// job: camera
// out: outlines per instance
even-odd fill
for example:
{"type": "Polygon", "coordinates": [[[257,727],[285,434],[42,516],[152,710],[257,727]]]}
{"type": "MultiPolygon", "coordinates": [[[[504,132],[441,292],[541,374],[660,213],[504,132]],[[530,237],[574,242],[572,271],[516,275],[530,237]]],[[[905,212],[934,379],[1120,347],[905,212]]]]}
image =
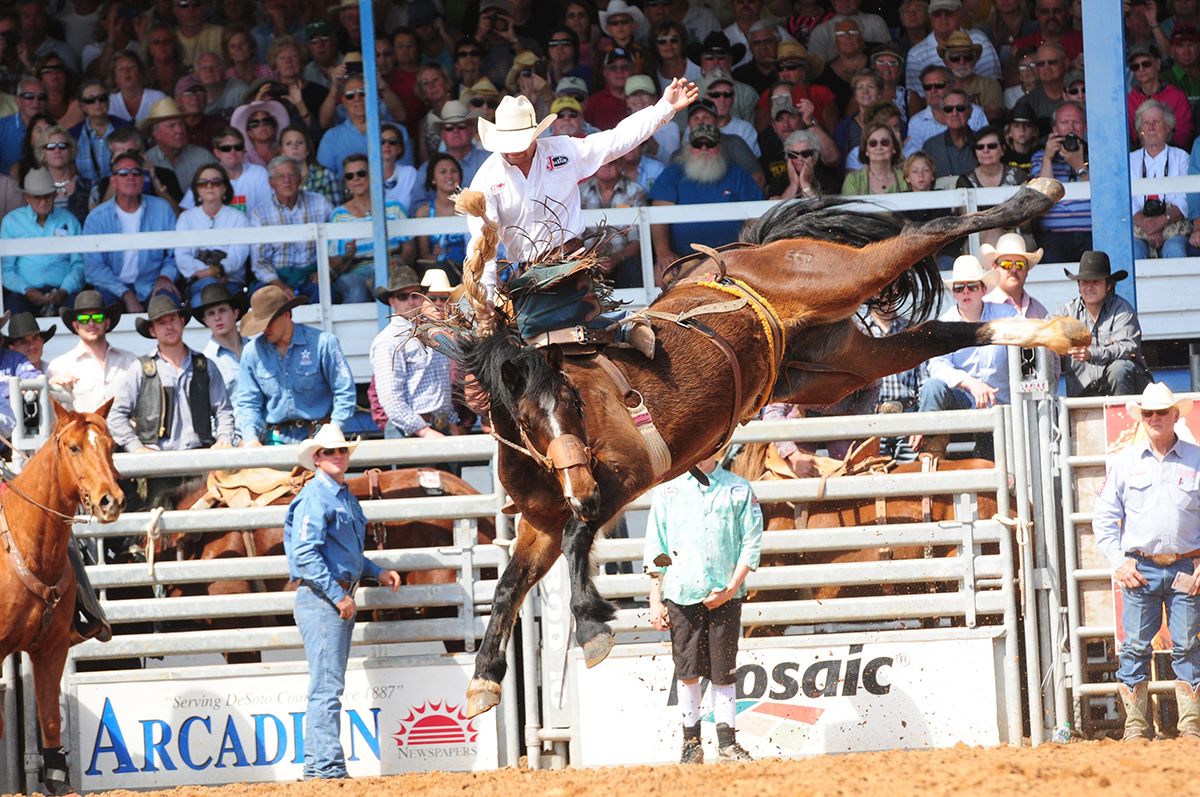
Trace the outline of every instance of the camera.
{"type": "Polygon", "coordinates": [[[529,68],[525,69],[522,69],[519,74],[519,77],[526,78],[530,77],[534,75],[534,70],[529,68]]]}
{"type": "Polygon", "coordinates": [[[280,98],[288,96],[288,88],[282,83],[275,81],[271,81],[265,93],[265,96],[273,98],[280,98]]]}
{"type": "Polygon", "coordinates": [[[1142,213],[1145,217],[1150,218],[1162,216],[1166,214],[1167,208],[1164,201],[1156,197],[1149,197],[1144,200],[1142,213]]]}
{"type": "Polygon", "coordinates": [[[347,76],[362,75],[363,73],[363,65],[361,61],[348,61],[344,63],[347,76]]]}
{"type": "Polygon", "coordinates": [[[1074,152],[1079,151],[1082,141],[1078,135],[1074,133],[1069,133],[1063,137],[1061,144],[1063,150],[1070,152],[1074,152]]]}

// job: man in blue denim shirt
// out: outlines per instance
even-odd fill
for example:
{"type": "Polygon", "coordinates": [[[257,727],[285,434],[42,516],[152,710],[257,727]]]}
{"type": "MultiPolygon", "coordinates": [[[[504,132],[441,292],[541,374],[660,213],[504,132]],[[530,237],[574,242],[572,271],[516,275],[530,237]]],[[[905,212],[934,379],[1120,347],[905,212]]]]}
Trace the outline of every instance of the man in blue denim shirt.
{"type": "Polygon", "coordinates": [[[356,610],[354,592],[361,577],[373,578],[397,591],[401,580],[396,570],[383,570],[364,556],[366,521],[362,508],[343,481],[350,457],[357,444],[347,442],[338,426],[327,424],[310,440],[303,442],[298,457],[303,467],[317,471],[289,506],[284,527],[284,542],[291,578],[299,581],[293,615],[302,636],[310,675],[304,733],[304,778],[342,778],[348,776],[340,740],[341,701],[356,610]]]}
{"type": "Polygon", "coordinates": [[[298,443],[308,438],[316,427],[330,420],[343,429],[355,412],[355,386],[349,365],[335,336],[292,321],[291,310],[306,300],[273,283],[260,288],[251,298],[251,309],[241,320],[240,333],[246,337],[258,336],[243,348],[234,403],[237,430],[244,446],[298,443]]]}

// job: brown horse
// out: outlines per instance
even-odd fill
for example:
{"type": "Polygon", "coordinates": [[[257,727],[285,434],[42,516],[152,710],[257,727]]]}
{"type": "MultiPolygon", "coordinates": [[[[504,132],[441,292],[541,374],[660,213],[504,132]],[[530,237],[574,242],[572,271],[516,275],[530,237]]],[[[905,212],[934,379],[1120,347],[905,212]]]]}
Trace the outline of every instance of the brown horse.
{"type": "MultiPolygon", "coordinates": [[[[596,531],[634,497],[660,482],[676,477],[723,445],[739,422],[752,418],[767,401],[825,405],[876,379],[960,348],[985,344],[1046,345],[1059,352],[1091,339],[1083,325],[1065,318],[1039,322],[1013,318],[984,323],[927,322],[889,338],[871,338],[856,330],[849,317],[915,267],[921,286],[941,285],[928,257],[948,243],[976,231],[1022,224],[1046,211],[1064,192],[1060,183],[1041,178],[1030,182],[1005,203],[982,212],[906,226],[888,214],[861,214],[820,202],[781,203],[744,231],[745,246],[700,257],[644,314],[657,332],[658,346],[652,361],[625,350],[565,361],[553,346],[544,359],[523,347],[502,316],[492,311],[474,276],[491,255],[486,222],[483,251],[472,250],[464,280],[478,320],[477,334],[459,342],[457,356],[490,397],[492,428],[506,442],[499,455],[499,477],[522,514],[516,547],[495,592],[492,614],[468,691],[469,716],[497,705],[505,669],[503,651],[523,597],[563,552],[573,584],[571,606],[586,664],[592,667],[606,657],[615,642],[607,622],[615,611],[595,588],[588,556],[596,531]]],[[[480,216],[482,203],[467,195],[459,206],[480,216]]]]}
{"type": "MultiPolygon", "coordinates": [[[[0,660],[17,651],[27,651],[32,661],[44,763],[42,781],[51,795],[71,792],[66,755],[61,743],[60,683],[71,639],[76,586],[73,568],[68,564],[68,547],[71,543],[71,524],[79,505],[105,523],[116,521],[126,502],[112,462],[113,441],[105,423],[111,400],[93,413],[75,413],[54,405],[57,423],[52,437],[28,462],[21,473],[0,491],[0,538],[5,552],[0,567],[0,660]]],[[[0,716],[0,736],[5,730],[0,716]]]]}

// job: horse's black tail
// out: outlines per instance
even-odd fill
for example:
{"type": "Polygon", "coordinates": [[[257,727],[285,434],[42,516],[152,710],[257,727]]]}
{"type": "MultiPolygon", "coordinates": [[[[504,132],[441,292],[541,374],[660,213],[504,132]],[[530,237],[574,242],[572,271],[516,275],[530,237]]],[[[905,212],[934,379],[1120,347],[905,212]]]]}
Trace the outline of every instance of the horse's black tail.
{"type": "MultiPolygon", "coordinates": [[[[849,209],[849,200],[835,197],[822,197],[811,199],[798,199],[781,202],[757,219],[746,222],[740,240],[759,245],[787,239],[807,238],[859,247],[900,235],[909,221],[901,215],[880,207],[867,211],[849,209]]],[[[870,306],[886,311],[893,310],[911,318],[916,324],[937,316],[943,293],[938,267],[932,257],[926,257],[915,264],[869,302],[870,306]]]]}

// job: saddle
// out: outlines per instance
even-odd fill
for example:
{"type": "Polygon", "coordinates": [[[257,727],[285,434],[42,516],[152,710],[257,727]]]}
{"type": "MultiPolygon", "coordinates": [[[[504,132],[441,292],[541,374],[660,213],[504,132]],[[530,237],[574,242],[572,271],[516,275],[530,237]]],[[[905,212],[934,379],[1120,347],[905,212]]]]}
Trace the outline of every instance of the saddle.
{"type": "Polygon", "coordinates": [[[296,494],[313,475],[312,471],[296,466],[289,472],[268,468],[252,468],[232,470],[216,470],[209,473],[206,493],[190,508],[203,509],[218,506],[233,508],[259,507],[268,505],[281,496],[296,494]]]}
{"type": "MultiPolygon", "coordinates": [[[[871,436],[850,450],[844,460],[828,457],[814,456],[819,476],[823,481],[831,477],[848,476],[885,471],[893,467],[895,463],[892,458],[880,454],[880,441],[878,436],[871,436]]],[[[779,454],[774,446],[768,445],[763,467],[764,471],[760,479],[792,479],[797,478],[791,467],[779,454]]],[[[822,481],[822,494],[824,485],[822,481]]]]}

